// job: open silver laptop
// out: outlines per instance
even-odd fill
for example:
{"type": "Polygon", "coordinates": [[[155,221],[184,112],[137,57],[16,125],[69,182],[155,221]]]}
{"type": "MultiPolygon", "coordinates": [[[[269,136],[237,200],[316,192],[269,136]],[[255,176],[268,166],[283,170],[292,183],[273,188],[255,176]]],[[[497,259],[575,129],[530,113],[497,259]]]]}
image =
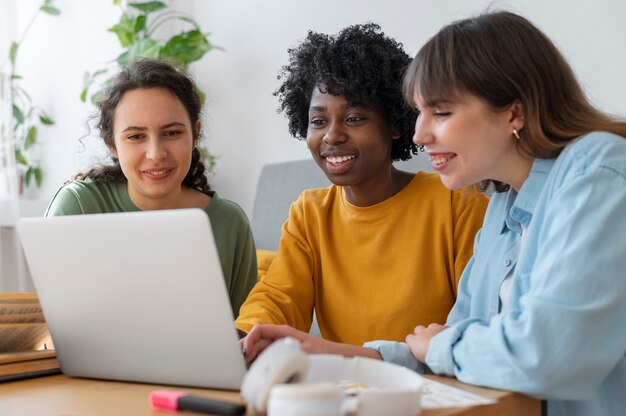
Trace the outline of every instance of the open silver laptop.
{"type": "Polygon", "coordinates": [[[200,209],[176,210],[21,219],[17,226],[32,276],[63,372],[72,376],[212,388],[239,389],[246,370],[240,348],[216,247],[207,215],[200,209]]]}

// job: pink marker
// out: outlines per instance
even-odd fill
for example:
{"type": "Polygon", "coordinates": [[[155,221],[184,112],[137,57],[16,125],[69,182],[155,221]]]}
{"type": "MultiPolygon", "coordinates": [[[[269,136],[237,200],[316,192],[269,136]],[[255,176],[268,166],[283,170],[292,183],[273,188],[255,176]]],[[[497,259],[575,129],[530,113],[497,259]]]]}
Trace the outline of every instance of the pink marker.
{"type": "Polygon", "coordinates": [[[246,406],[241,404],[231,402],[193,396],[188,395],[186,392],[182,392],[170,390],[158,390],[150,393],[150,401],[153,409],[172,411],[185,410],[224,415],[243,415],[246,411],[246,406]]]}

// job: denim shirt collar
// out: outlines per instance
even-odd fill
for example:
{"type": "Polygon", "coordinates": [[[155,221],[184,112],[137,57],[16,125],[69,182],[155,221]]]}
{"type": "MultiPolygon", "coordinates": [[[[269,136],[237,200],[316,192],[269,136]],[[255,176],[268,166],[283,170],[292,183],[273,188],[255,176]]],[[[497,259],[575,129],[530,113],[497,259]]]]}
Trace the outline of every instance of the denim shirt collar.
{"type": "Polygon", "coordinates": [[[505,207],[506,216],[503,225],[501,233],[504,233],[508,229],[517,233],[521,234],[522,227],[527,228],[532,218],[536,202],[556,159],[535,159],[528,177],[524,182],[519,192],[515,191],[512,187],[507,193],[505,207]]]}

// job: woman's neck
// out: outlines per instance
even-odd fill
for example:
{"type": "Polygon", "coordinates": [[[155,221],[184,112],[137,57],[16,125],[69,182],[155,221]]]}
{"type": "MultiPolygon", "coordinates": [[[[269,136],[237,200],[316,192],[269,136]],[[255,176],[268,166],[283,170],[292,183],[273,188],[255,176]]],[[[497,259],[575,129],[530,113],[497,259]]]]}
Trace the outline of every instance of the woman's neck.
{"type": "Polygon", "coordinates": [[[353,205],[360,207],[372,206],[390,198],[402,190],[410,183],[414,176],[414,174],[398,170],[392,166],[388,175],[381,176],[356,185],[344,186],[344,188],[347,200],[353,205]]]}
{"type": "Polygon", "coordinates": [[[136,207],[143,211],[152,210],[178,209],[185,208],[199,208],[203,209],[207,207],[213,199],[211,197],[195,189],[185,187],[181,187],[180,191],[175,194],[168,195],[167,198],[150,198],[133,191],[132,187],[128,187],[128,193],[131,200],[136,207]]]}
{"type": "Polygon", "coordinates": [[[529,177],[532,167],[534,160],[533,158],[520,158],[514,166],[511,166],[510,173],[510,178],[507,182],[515,191],[519,192],[527,178],[529,177]]]}

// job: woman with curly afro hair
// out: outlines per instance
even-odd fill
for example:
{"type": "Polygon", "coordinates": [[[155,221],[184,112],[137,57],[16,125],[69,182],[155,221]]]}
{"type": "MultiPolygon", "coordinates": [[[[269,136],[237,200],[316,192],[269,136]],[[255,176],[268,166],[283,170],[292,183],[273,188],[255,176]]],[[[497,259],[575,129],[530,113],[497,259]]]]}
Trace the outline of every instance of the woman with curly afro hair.
{"type": "Polygon", "coordinates": [[[357,344],[376,339],[403,340],[418,322],[443,322],[455,300],[458,280],[472,253],[474,237],[482,222],[487,200],[476,191],[447,191],[436,174],[421,172],[415,174],[397,170],[392,161],[410,159],[419,150],[412,140],[416,115],[404,102],[402,91],[403,75],[410,61],[401,44],[385,35],[376,24],[349,26],[335,36],[311,32],[299,46],[289,50],[289,64],[283,67],[279,77],[282,83],[275,93],[280,102],[279,110],[288,117],[290,134],[306,141],[313,158],[332,183],[329,188],[304,191],[291,207],[288,219],[284,225],[277,255],[268,269],[266,277],[257,284],[242,307],[236,326],[245,333],[252,330],[242,342],[249,362],[276,337],[291,335],[301,339],[305,349],[313,343],[322,343],[325,350],[349,354],[358,347],[336,343],[357,344]],[[301,331],[310,331],[315,311],[323,340],[301,331]]]}

